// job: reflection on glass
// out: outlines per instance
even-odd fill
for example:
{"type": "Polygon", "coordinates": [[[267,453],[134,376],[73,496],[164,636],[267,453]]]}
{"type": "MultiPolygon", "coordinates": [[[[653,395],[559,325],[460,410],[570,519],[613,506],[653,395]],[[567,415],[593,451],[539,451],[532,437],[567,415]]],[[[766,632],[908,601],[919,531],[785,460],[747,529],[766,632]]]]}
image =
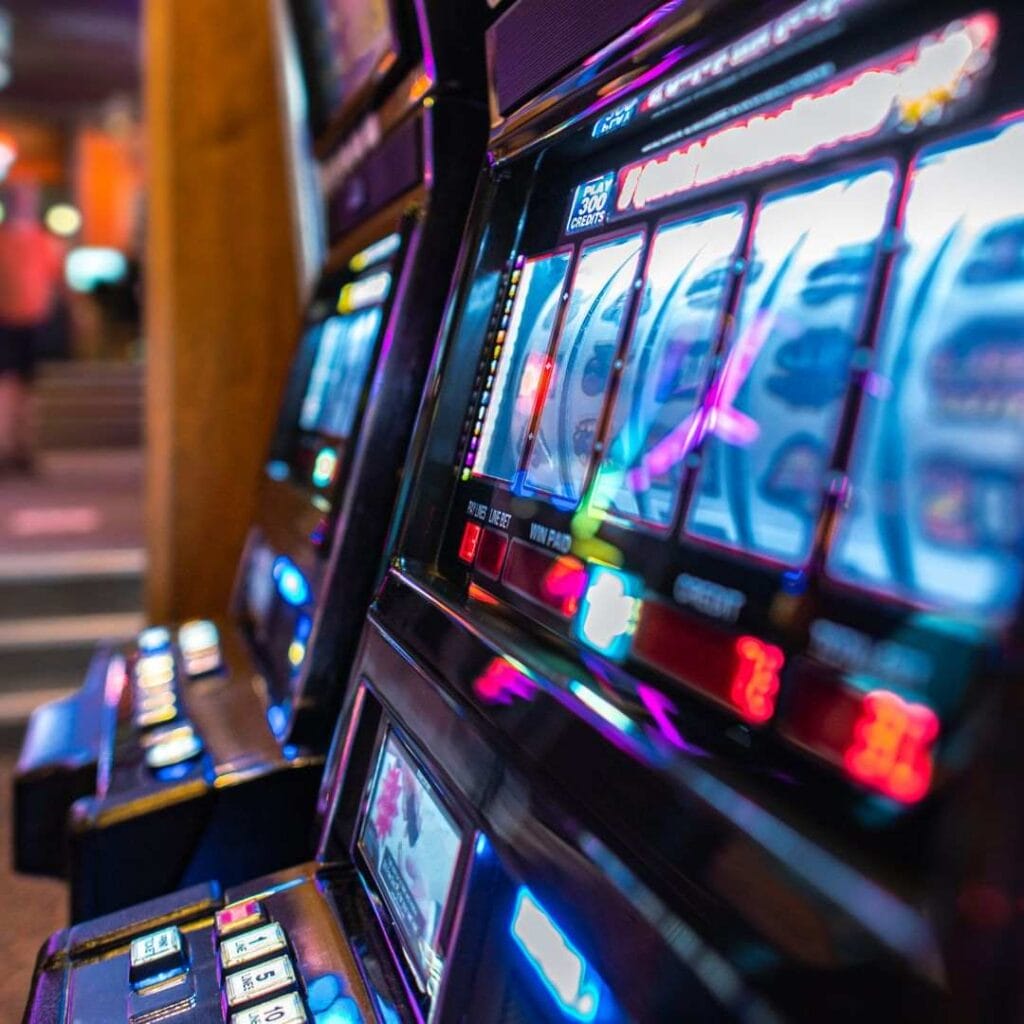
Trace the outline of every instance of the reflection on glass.
{"type": "Polygon", "coordinates": [[[535,407],[551,337],[557,318],[571,254],[563,252],[526,260],[519,279],[503,347],[491,387],[491,401],[485,416],[473,467],[474,474],[510,481],[517,471],[535,407]]]}
{"type": "Polygon", "coordinates": [[[578,501],[594,449],[597,429],[640,257],[643,235],[635,234],[591,244],[582,249],[537,432],[527,468],[528,486],[574,502],[578,501]]]}
{"type": "Polygon", "coordinates": [[[300,414],[300,428],[343,438],[349,436],[368,371],[382,317],[382,308],[376,306],[345,317],[331,317],[323,326],[319,347],[300,414]]]}
{"type": "Polygon", "coordinates": [[[893,281],[880,335],[877,373],[869,377],[860,435],[854,450],[851,505],[841,524],[828,567],[832,575],[930,604],[992,615],[1011,610],[1020,590],[1024,531],[1024,197],[1019,173],[1024,163],[1024,118],[924,150],[915,164],[905,214],[905,245],[893,281]]]}
{"type": "Polygon", "coordinates": [[[641,306],[631,340],[609,432],[609,445],[593,503],[661,526],[670,523],[679,487],[687,439],[685,425],[696,426],[697,408],[709,370],[713,344],[719,328],[744,223],[745,207],[736,205],[692,219],[661,226],[652,243],[641,306]],[[653,465],[650,455],[673,432],[680,440],[678,450],[667,459],[663,448],[653,465]]]}
{"type": "Polygon", "coordinates": [[[873,165],[768,195],[758,209],[753,234],[753,251],[725,364],[703,403],[705,449],[696,492],[687,520],[688,532],[740,550],[796,565],[807,557],[849,376],[850,363],[861,328],[870,285],[874,277],[879,239],[885,227],[895,185],[895,172],[887,165],[873,165]]]}

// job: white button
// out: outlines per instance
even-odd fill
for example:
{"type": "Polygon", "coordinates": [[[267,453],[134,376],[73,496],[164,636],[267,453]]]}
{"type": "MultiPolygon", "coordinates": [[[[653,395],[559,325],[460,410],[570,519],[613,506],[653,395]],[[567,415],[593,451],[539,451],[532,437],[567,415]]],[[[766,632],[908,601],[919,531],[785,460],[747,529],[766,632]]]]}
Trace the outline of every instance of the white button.
{"type": "Polygon", "coordinates": [[[155,744],[146,750],[145,759],[148,766],[152,769],[165,768],[185,761],[197,756],[202,752],[203,746],[202,741],[189,729],[187,732],[155,744]]]}
{"type": "Polygon", "coordinates": [[[157,705],[151,710],[144,710],[135,715],[135,723],[140,728],[146,728],[167,723],[177,717],[177,708],[173,702],[157,705]]]}
{"type": "Polygon", "coordinates": [[[225,970],[233,969],[272,953],[276,953],[285,948],[286,942],[284,933],[279,924],[271,923],[254,930],[245,932],[222,942],[220,950],[221,963],[225,970]]]}
{"type": "Polygon", "coordinates": [[[171,638],[169,630],[164,627],[157,626],[147,628],[138,634],[137,645],[141,652],[149,653],[161,650],[169,646],[171,638]]]}
{"type": "Polygon", "coordinates": [[[280,989],[289,987],[295,983],[295,973],[288,956],[279,956],[273,960],[227,975],[224,982],[228,1003],[232,1007],[267,995],[280,989]]]}
{"type": "Polygon", "coordinates": [[[293,992],[281,996],[232,1015],[230,1024],[307,1024],[308,1018],[298,996],[293,992]]]}
{"type": "Polygon", "coordinates": [[[154,962],[170,958],[179,959],[182,950],[180,933],[177,927],[172,926],[139,937],[133,940],[130,947],[130,964],[132,968],[143,967],[154,962]]]}

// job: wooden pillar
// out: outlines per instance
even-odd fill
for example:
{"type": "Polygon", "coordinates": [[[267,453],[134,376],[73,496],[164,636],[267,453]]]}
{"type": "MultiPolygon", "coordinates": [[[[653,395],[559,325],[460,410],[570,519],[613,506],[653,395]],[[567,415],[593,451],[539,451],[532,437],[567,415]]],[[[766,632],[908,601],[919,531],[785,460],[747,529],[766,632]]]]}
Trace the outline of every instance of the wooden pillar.
{"type": "Polygon", "coordinates": [[[146,152],[148,171],[146,290],[147,541],[149,560],[147,611],[153,622],[223,614],[255,498],[257,476],[264,458],[298,324],[297,260],[286,161],[283,102],[270,2],[262,0],[147,0],[144,11],[146,152]]]}

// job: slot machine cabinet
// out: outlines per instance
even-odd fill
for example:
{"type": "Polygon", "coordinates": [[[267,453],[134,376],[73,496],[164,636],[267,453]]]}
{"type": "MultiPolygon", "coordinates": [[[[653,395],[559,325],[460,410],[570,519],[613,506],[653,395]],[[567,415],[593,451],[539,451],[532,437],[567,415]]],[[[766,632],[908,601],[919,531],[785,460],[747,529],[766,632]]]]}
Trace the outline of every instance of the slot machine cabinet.
{"type": "MultiPolygon", "coordinates": [[[[92,960],[63,934],[42,951],[26,1020],[103,1020],[99,1000],[133,999],[129,945],[175,923],[190,946],[176,991],[223,1018],[439,1022],[1013,1020],[1021,1015],[1017,950],[1018,576],[1014,523],[989,481],[1018,481],[1012,340],[1021,317],[1019,127],[1022,18],[1014,5],[843,2],[622,9],[613,42],[584,35],[576,4],[511,3],[489,32],[492,136],[433,391],[437,400],[417,426],[418,461],[393,563],[371,606],[318,800],[323,823],[316,862],[227,891],[223,918],[170,903],[90,926],[106,945],[92,960]],[[236,921],[248,936],[267,919],[280,925],[289,951],[261,960],[272,992],[238,992],[246,978],[217,968],[236,921]],[[55,991],[70,993],[61,1018],[46,1008],[55,991]]],[[[155,1013],[175,995],[145,986],[155,1013]]]]}
{"type": "Polygon", "coordinates": [[[338,34],[348,3],[295,3],[324,200],[329,253],[308,307],[258,494],[258,508],[239,567],[232,604],[222,620],[147,629],[129,650],[97,654],[86,687],[63,705],[41,709],[30,724],[16,780],[17,859],[20,869],[69,876],[73,920],[83,920],[212,877],[228,885],[311,855],[315,801],[323,760],[374,583],[382,573],[402,467],[440,322],[486,137],[482,32],[486,9],[474,4],[371,4],[358,32],[338,34]]]}

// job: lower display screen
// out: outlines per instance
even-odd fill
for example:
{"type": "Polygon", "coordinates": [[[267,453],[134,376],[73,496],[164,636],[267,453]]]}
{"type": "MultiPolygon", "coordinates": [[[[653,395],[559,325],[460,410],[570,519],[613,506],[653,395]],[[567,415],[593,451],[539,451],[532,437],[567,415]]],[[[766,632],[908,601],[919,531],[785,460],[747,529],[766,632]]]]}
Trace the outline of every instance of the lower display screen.
{"type": "Polygon", "coordinates": [[[365,814],[359,833],[359,846],[391,912],[410,963],[424,992],[432,993],[440,976],[442,961],[438,938],[450,896],[463,838],[461,831],[444,809],[434,789],[396,737],[389,730],[382,745],[370,787],[365,814]]]}

